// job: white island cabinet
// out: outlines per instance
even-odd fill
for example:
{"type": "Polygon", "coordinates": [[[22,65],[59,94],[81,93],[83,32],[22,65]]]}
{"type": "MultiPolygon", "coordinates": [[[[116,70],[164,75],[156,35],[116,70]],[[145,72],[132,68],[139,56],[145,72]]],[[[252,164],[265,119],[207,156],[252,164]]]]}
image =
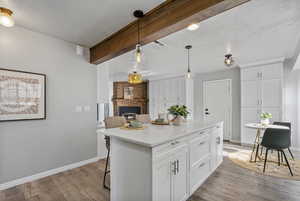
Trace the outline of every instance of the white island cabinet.
{"type": "Polygon", "coordinates": [[[163,126],[147,125],[147,128],[143,130],[123,130],[119,128],[101,130],[102,134],[111,136],[111,159],[110,163],[111,173],[111,201],[186,201],[194,192],[215,170],[221,163],[223,159],[222,153],[223,149],[223,122],[206,125],[200,122],[186,122],[180,126],[163,126]]]}

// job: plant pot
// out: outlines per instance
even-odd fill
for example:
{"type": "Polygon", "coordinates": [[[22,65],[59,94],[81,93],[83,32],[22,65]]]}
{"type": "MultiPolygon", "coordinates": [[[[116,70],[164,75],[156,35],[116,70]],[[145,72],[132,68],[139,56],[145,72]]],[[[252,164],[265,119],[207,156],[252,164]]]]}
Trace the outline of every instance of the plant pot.
{"type": "Polygon", "coordinates": [[[174,126],[178,126],[181,125],[182,119],[182,117],[180,116],[178,116],[174,118],[173,121],[172,121],[174,126]]]}
{"type": "Polygon", "coordinates": [[[264,125],[269,125],[270,123],[270,119],[261,119],[261,124],[264,125]]]}

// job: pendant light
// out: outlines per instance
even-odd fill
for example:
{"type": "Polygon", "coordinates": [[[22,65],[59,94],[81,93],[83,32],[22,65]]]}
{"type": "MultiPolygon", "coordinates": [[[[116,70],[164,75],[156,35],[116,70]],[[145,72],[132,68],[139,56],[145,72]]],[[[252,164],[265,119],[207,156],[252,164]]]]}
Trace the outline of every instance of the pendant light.
{"type": "Polygon", "coordinates": [[[190,63],[190,49],[193,47],[191,45],[187,45],[186,47],[185,45],[185,49],[187,49],[188,57],[188,67],[186,76],[189,80],[191,78],[191,74],[190,63]]]}
{"type": "Polygon", "coordinates": [[[133,70],[129,73],[128,78],[128,82],[131,84],[137,84],[142,83],[142,76],[139,72],[138,74],[138,69],[139,65],[142,61],[142,53],[141,49],[140,34],[140,20],[144,15],[143,11],[139,10],[135,10],[137,11],[134,11],[133,15],[138,19],[137,24],[138,22],[138,40],[136,45],[135,54],[135,64],[133,70]]]}
{"type": "Polygon", "coordinates": [[[234,63],[234,60],[232,54],[227,54],[226,53],[224,62],[227,67],[231,67],[234,63]]]}
{"type": "Polygon", "coordinates": [[[14,20],[12,16],[13,14],[13,12],[9,9],[2,7],[0,7],[0,24],[6,27],[10,27],[14,26],[14,20]]]}

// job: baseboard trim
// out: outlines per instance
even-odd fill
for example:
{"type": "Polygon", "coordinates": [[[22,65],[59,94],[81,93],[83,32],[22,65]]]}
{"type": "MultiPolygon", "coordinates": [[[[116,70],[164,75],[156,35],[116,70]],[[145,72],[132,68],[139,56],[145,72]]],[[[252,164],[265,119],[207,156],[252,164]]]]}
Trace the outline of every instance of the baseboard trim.
{"type": "Polygon", "coordinates": [[[95,162],[99,160],[99,157],[94,157],[96,158],[93,158],[75,163],[64,166],[57,168],[53,169],[43,172],[29,176],[21,178],[15,180],[0,184],[0,190],[4,190],[19,185],[36,180],[49,176],[62,172],[76,168],[95,162]]]}
{"type": "Polygon", "coordinates": [[[242,145],[240,141],[234,140],[229,140],[230,143],[238,145],[242,145]]]}
{"type": "Polygon", "coordinates": [[[300,152],[300,148],[292,147],[291,146],[291,150],[294,151],[300,152]]]}

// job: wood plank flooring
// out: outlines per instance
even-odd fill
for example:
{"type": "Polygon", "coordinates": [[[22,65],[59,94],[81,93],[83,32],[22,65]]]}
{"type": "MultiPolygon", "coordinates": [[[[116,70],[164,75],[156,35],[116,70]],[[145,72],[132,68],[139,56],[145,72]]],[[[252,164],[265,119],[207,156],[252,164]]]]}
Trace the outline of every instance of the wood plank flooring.
{"type": "MultiPolygon", "coordinates": [[[[296,181],[291,181],[260,175],[248,170],[239,167],[232,163],[226,156],[223,163],[217,170],[191,197],[189,201],[300,201],[300,182],[296,181]]],[[[102,181],[104,169],[104,160],[68,171],[9,189],[0,192],[0,201],[110,201],[109,192],[102,187],[102,181]]]]}

